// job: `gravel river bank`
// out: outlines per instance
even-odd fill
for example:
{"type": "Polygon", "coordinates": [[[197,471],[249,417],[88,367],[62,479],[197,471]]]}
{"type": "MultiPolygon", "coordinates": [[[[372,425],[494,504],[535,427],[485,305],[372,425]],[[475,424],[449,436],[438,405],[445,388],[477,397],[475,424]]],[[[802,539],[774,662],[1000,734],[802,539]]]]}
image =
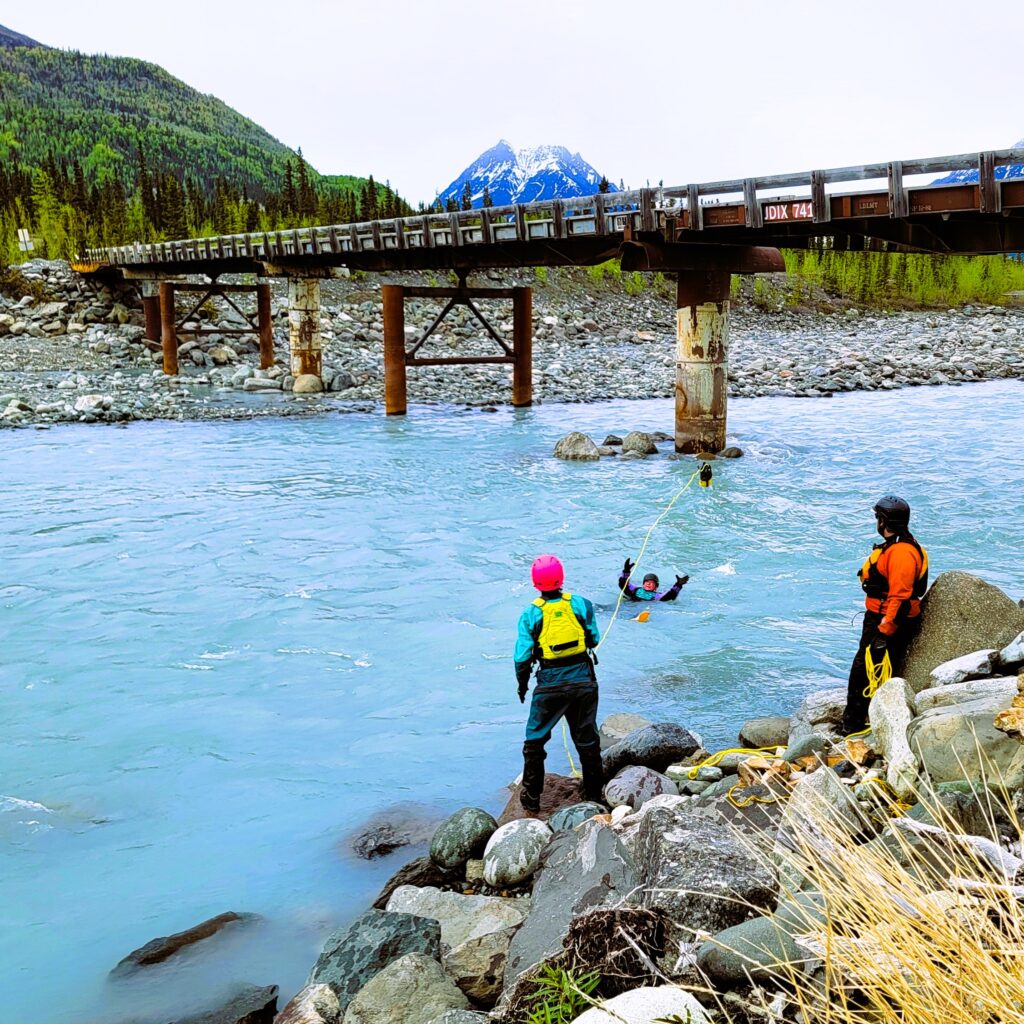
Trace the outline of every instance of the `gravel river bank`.
{"type": "MultiPolygon", "coordinates": [[[[45,427],[58,422],[120,422],[161,419],[234,419],[372,409],[383,396],[383,341],[378,280],[331,281],[324,284],[321,323],[324,351],[324,394],[294,394],[288,369],[287,312],[283,287],[275,285],[274,316],[277,366],[260,371],[255,337],[184,336],[179,351],[182,372],[174,378],[163,375],[159,347],[143,338],[141,305],[133,286],[110,290],[76,277],[64,262],[36,260],[20,267],[29,295],[0,298],[0,426],[45,427]]],[[[974,306],[939,312],[866,313],[851,309],[829,314],[794,310],[770,312],[739,304],[731,311],[730,396],[828,397],[836,393],[1024,377],[1024,309],[974,306]]],[[[675,378],[674,303],[655,287],[633,297],[580,277],[573,288],[534,287],[534,394],[537,401],[573,402],[671,397],[675,378]]],[[[510,371],[506,366],[418,368],[409,375],[409,402],[490,406],[510,400],[510,371]]],[[[489,351],[494,345],[464,311],[447,319],[422,352],[471,355],[489,351]]],[[[427,301],[409,301],[406,312],[407,334],[418,338],[439,310],[427,301]]],[[[195,313],[195,325],[228,329],[236,324],[209,303],[195,313]]],[[[507,303],[483,302],[486,314],[511,339],[511,313],[507,303]]]]}

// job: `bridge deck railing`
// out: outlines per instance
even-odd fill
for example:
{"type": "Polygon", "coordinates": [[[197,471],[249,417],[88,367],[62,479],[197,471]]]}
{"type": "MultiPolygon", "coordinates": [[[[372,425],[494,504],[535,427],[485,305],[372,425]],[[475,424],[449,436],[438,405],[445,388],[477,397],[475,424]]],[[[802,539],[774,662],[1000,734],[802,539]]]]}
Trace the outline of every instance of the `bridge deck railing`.
{"type": "MultiPolygon", "coordinates": [[[[120,265],[203,262],[234,258],[272,261],[293,256],[340,255],[387,250],[424,249],[566,239],[662,230],[671,222],[675,228],[696,233],[725,222],[705,213],[725,197],[736,197],[743,214],[739,225],[756,229],[764,224],[764,204],[778,202],[780,190],[797,189],[794,200],[808,199],[802,218],[823,224],[831,219],[831,199],[864,194],[862,190],[832,191],[826,187],[879,180],[889,197],[878,216],[907,217],[915,187],[906,185],[905,178],[977,169],[979,181],[945,186],[962,193],[962,202],[955,196],[946,197],[941,212],[963,211],[999,212],[1003,182],[996,177],[997,167],[1024,162],[1024,149],[1002,150],[675,186],[634,190],[454,212],[427,211],[409,217],[131,245],[87,250],[87,259],[120,265]]],[[[919,187],[936,188],[934,181],[919,187]]]]}

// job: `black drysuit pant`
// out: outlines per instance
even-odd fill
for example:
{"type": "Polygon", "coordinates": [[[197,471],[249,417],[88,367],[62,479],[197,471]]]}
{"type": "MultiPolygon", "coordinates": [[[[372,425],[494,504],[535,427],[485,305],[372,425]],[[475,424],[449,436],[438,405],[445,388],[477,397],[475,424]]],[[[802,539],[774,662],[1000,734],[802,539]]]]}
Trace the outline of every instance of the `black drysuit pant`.
{"type": "MultiPolygon", "coordinates": [[[[869,699],[864,692],[868,686],[868,680],[865,657],[865,649],[878,634],[878,627],[883,617],[881,613],[865,611],[861,638],[849,673],[847,703],[842,726],[844,734],[860,731],[867,727],[869,699]]],[[[894,675],[898,675],[902,669],[902,664],[908,645],[919,627],[919,617],[905,620],[898,624],[895,634],[887,637],[887,647],[894,675]]]]}

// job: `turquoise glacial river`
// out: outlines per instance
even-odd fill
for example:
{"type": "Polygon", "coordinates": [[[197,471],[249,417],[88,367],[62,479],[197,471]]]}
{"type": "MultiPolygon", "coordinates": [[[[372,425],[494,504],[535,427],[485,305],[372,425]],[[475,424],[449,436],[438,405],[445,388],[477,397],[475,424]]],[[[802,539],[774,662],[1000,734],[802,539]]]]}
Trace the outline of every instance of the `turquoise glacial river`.
{"type": "MultiPolygon", "coordinates": [[[[137,424],[125,429],[88,427],[0,433],[0,712],[0,989],[4,1022],[46,1024],[156,1019],[235,980],[281,985],[281,1006],[301,985],[327,931],[367,907],[384,879],[419,848],[370,863],[354,858],[344,840],[372,815],[400,803],[438,817],[470,802],[498,811],[504,785],[517,774],[525,711],[516,698],[511,653],[517,616],[530,598],[529,565],[536,553],[553,550],[566,562],[568,587],[593,598],[605,623],[616,599],[616,572],[693,467],[693,460],[566,464],[550,457],[556,438],[571,429],[603,433],[672,428],[672,402],[657,400],[485,412],[418,408],[404,421],[366,413],[250,422],[137,424]],[[136,946],[229,909],[256,912],[266,919],[129,983],[107,980],[109,968],[136,946]]],[[[954,568],[975,572],[1018,598],[1024,593],[1024,381],[804,399],[734,400],[730,438],[748,453],[742,460],[716,463],[712,490],[689,489],[655,535],[641,569],[692,576],[677,604],[656,607],[647,624],[620,617],[601,653],[602,714],[626,709],[695,728],[710,748],[730,744],[745,717],[791,710],[806,692],[844,679],[858,626],[857,568],[875,538],[871,506],[884,491],[907,496],[935,574],[954,568]]],[[[549,749],[548,770],[566,770],[558,734],[549,749]]]]}

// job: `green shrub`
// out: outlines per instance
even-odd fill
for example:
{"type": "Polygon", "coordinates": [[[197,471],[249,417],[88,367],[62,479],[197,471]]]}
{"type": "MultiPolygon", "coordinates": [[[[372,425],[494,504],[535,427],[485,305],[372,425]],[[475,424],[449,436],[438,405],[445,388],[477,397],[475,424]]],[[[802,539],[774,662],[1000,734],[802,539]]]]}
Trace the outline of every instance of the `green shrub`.
{"type": "Polygon", "coordinates": [[[545,965],[536,980],[536,991],[527,1019],[529,1024],[569,1024],[593,1003],[591,996],[600,983],[600,977],[595,971],[578,975],[564,968],[545,965]]]}

